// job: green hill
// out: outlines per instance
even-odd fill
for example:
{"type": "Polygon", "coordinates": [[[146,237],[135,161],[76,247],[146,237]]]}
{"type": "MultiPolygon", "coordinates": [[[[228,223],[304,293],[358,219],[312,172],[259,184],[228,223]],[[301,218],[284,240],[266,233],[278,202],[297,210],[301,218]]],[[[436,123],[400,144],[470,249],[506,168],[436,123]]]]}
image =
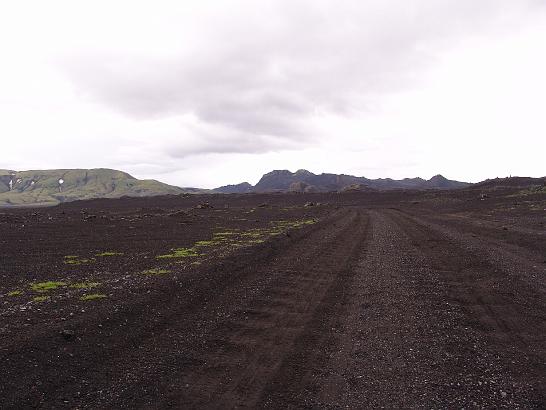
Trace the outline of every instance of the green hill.
{"type": "Polygon", "coordinates": [[[86,199],[101,198],[118,198],[124,196],[148,196],[185,193],[184,189],[162,183],[155,180],[139,180],[124,172],[108,169],[63,169],[59,170],[42,170],[20,171],[0,170],[0,206],[54,205],[63,202],[86,199]]]}

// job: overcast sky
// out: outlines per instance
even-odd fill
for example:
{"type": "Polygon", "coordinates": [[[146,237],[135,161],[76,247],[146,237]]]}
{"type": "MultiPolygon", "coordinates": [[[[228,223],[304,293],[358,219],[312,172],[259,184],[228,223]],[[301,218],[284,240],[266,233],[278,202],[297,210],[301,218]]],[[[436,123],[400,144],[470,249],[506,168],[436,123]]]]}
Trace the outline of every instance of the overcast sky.
{"type": "Polygon", "coordinates": [[[0,169],[84,168],[106,167],[124,170],[140,178],[153,178],[180,186],[212,187],[246,180],[255,184],[262,174],[273,169],[308,169],[314,172],[334,172],[370,177],[426,177],[439,173],[451,179],[476,181],[491,177],[513,175],[545,176],[546,170],[546,0],[301,0],[55,1],[1,1],[0,5],[0,169]]]}

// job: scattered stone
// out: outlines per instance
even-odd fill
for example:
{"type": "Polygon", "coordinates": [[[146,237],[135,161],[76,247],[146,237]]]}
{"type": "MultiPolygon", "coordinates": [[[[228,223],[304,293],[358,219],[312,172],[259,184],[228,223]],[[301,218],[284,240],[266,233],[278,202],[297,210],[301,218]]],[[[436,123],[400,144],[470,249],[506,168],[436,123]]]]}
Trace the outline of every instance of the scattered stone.
{"type": "Polygon", "coordinates": [[[182,210],[179,210],[168,214],[169,217],[188,217],[189,215],[186,211],[182,210]]]}
{"type": "Polygon", "coordinates": [[[315,203],[311,202],[307,202],[304,206],[305,207],[311,207],[315,206],[315,203]]]}
{"type": "Polygon", "coordinates": [[[200,204],[195,207],[198,209],[210,209],[214,207],[210,204],[211,203],[206,202],[201,204],[200,204]]]}
{"type": "Polygon", "coordinates": [[[74,332],[70,330],[66,329],[64,329],[60,332],[62,337],[66,340],[71,340],[74,336],[74,332]]]}

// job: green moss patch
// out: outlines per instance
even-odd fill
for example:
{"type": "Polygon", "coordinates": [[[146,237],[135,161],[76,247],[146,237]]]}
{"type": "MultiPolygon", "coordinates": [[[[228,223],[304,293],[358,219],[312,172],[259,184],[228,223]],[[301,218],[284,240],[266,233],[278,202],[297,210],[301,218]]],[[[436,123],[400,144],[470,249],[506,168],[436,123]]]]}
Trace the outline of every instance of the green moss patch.
{"type": "Polygon", "coordinates": [[[155,268],[153,269],[149,269],[142,272],[140,273],[147,275],[161,275],[170,273],[172,271],[165,269],[155,268]]]}
{"type": "Polygon", "coordinates": [[[38,296],[31,299],[35,302],[42,302],[50,299],[50,297],[48,296],[38,296]]]}
{"type": "Polygon", "coordinates": [[[90,294],[80,297],[80,300],[85,301],[89,301],[93,300],[102,299],[107,297],[107,295],[103,294],[90,294]]]}
{"type": "Polygon", "coordinates": [[[245,237],[258,238],[269,233],[267,230],[250,230],[252,231],[248,231],[241,234],[241,236],[245,237]]]}
{"type": "Polygon", "coordinates": [[[234,240],[233,237],[218,236],[214,236],[213,238],[213,242],[218,245],[220,245],[228,243],[233,241],[234,240]]]}
{"type": "Polygon", "coordinates": [[[97,287],[101,285],[101,283],[97,282],[79,282],[68,285],[70,288],[79,289],[91,289],[97,287]]]}
{"type": "Polygon", "coordinates": [[[239,230],[231,230],[233,231],[228,231],[216,232],[215,231],[214,236],[220,236],[218,237],[224,236],[237,235],[239,234],[239,230]]]}
{"type": "MultiPolygon", "coordinates": [[[[306,219],[302,220],[291,221],[287,220],[272,221],[269,227],[263,228],[255,228],[246,230],[234,229],[219,226],[216,228],[222,231],[214,232],[211,239],[197,241],[191,248],[179,248],[173,249],[171,253],[156,256],[157,259],[166,259],[189,258],[204,256],[206,255],[199,251],[208,247],[220,247],[220,249],[238,248],[256,244],[264,243],[267,238],[283,233],[290,229],[298,228],[318,222],[313,219],[306,219]]],[[[146,274],[157,274],[152,270],[146,274]]]]}
{"type": "Polygon", "coordinates": [[[98,253],[94,256],[102,257],[117,256],[121,256],[125,254],[121,252],[109,251],[105,251],[107,252],[98,253]]]}
{"type": "Polygon", "coordinates": [[[169,254],[161,255],[160,255],[155,258],[159,259],[178,258],[182,258],[195,257],[202,256],[193,248],[176,248],[178,249],[173,249],[173,252],[169,254]]]}
{"type": "Polygon", "coordinates": [[[208,240],[210,241],[200,241],[196,242],[194,246],[201,247],[213,246],[218,244],[218,241],[212,240],[208,240]]]}
{"type": "Polygon", "coordinates": [[[95,261],[93,258],[81,258],[77,256],[71,255],[64,257],[64,263],[70,265],[79,265],[84,264],[91,263],[95,261]]]}
{"type": "Polygon", "coordinates": [[[313,219],[305,219],[307,220],[292,221],[288,221],[284,220],[276,221],[271,222],[272,225],[279,229],[283,229],[298,228],[308,225],[315,224],[317,221],[313,219]]]}
{"type": "Polygon", "coordinates": [[[64,282],[46,281],[48,282],[43,282],[35,283],[31,284],[30,287],[33,291],[41,293],[49,292],[48,291],[57,289],[57,288],[66,286],[67,284],[64,282]]]}
{"type": "Polygon", "coordinates": [[[14,297],[19,296],[23,294],[23,292],[19,290],[13,290],[15,291],[11,291],[7,293],[7,296],[14,297]]]}
{"type": "Polygon", "coordinates": [[[214,234],[212,239],[211,240],[203,241],[199,241],[194,244],[194,248],[197,247],[211,247],[225,245],[228,243],[233,241],[234,240],[230,237],[226,236],[218,236],[214,234]]]}

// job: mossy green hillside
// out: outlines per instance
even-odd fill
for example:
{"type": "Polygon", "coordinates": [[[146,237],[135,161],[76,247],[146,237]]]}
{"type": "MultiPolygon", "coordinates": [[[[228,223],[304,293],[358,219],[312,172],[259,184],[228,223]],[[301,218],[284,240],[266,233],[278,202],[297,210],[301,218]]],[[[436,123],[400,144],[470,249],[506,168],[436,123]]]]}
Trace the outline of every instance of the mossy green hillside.
{"type": "Polygon", "coordinates": [[[4,176],[0,175],[0,206],[27,205],[33,204],[48,205],[54,205],[61,202],[97,198],[118,198],[124,196],[147,196],[185,193],[184,189],[172,186],[153,180],[139,180],[126,173],[110,169],[60,169],[52,170],[19,171],[14,173],[14,183],[12,191],[7,186],[11,178],[11,172],[4,176]],[[62,185],[58,182],[62,180],[62,185]]]}

